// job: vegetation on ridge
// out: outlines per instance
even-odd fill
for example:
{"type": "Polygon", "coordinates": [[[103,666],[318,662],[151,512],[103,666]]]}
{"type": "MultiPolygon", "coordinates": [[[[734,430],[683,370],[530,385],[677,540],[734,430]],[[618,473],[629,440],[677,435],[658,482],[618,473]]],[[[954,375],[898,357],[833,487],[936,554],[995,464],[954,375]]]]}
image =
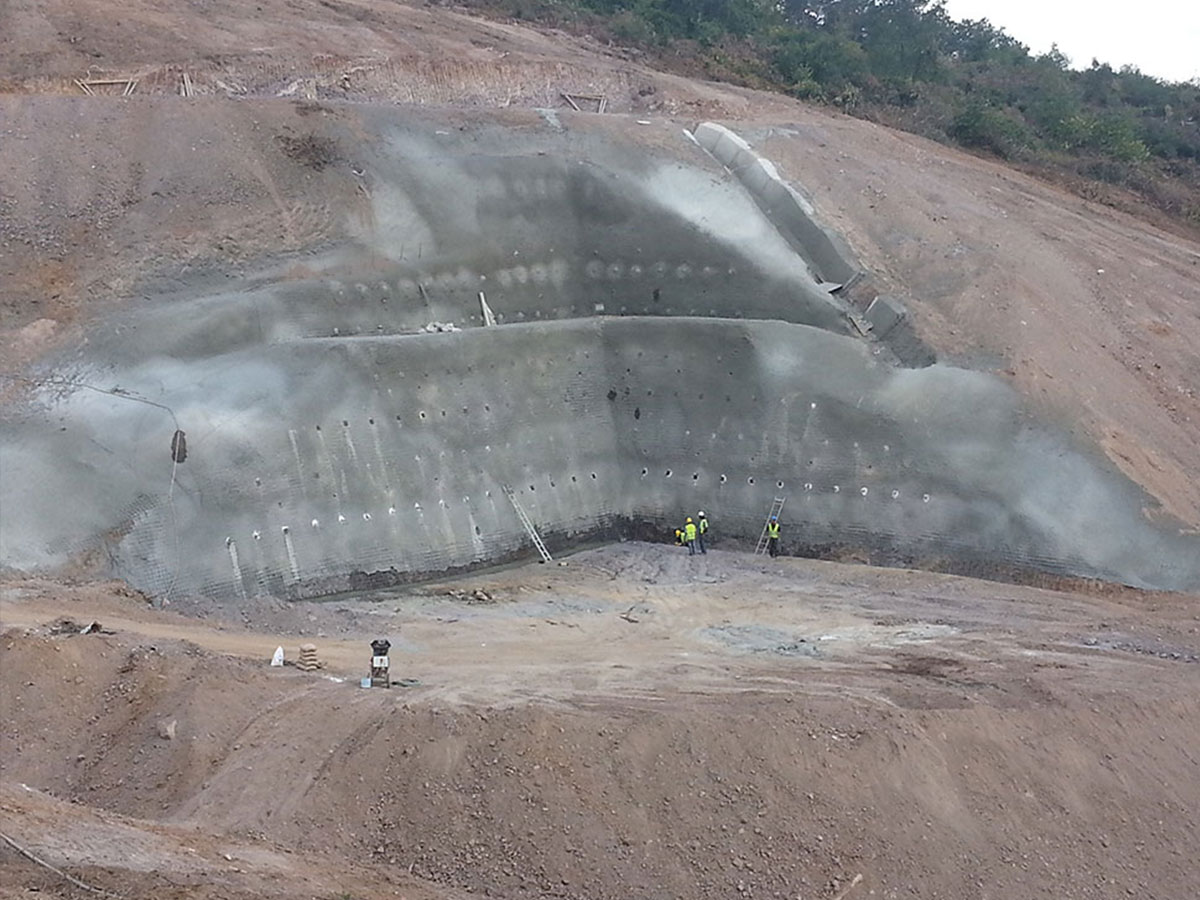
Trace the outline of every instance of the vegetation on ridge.
{"type": "Polygon", "coordinates": [[[989,21],[952,21],[939,0],[458,0],[483,12],[589,33],[598,38],[645,52],[666,67],[835,105],[849,113],[882,122],[938,140],[993,154],[1023,167],[1066,181],[1083,195],[1106,200],[1103,184],[1125,189],[1175,219],[1200,227],[1200,82],[1170,84],[1129,67],[1117,70],[1094,59],[1088,68],[1075,72],[1057,48],[1039,57],[989,21]]]}

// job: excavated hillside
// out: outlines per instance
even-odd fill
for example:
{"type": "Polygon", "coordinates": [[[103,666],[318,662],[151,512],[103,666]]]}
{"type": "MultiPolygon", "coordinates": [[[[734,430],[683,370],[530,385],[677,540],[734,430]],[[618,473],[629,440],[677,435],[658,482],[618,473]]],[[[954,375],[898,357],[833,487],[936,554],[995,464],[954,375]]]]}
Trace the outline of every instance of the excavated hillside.
{"type": "Polygon", "coordinates": [[[1196,678],[1200,668],[1200,246],[987,161],[783,98],[660,74],[593,42],[385,0],[14,2],[0,10],[0,830],[0,897],[95,895],[87,886],[132,897],[525,898],[1191,897],[1200,881],[1196,678]],[[714,523],[707,553],[694,558],[668,542],[672,529],[703,508],[714,523]],[[392,640],[392,689],[361,690],[373,638],[392,640]],[[785,560],[750,554],[779,496],[785,560]],[[537,566],[522,510],[563,565],[537,566]],[[300,644],[314,643],[323,668],[301,673],[290,664],[300,644]],[[278,645],[290,665],[266,665],[278,645]]]}
{"type": "MultiPolygon", "coordinates": [[[[521,508],[557,550],[585,540],[669,533],[682,508],[710,506],[730,539],[754,541],[774,498],[791,496],[789,552],[1026,580],[1043,572],[1176,590],[1200,585],[1190,462],[1195,361],[1184,346],[1195,322],[1185,274],[1195,251],[1161,235],[1121,234],[1122,222],[1103,224],[1161,285],[1105,261],[1104,234],[1080,237],[1072,200],[1020,213],[1022,180],[928,147],[908,180],[889,169],[910,142],[848,120],[769,122],[766,110],[729,127],[661,116],[671,79],[648,94],[605,82],[594,114],[547,107],[492,111],[384,105],[387,81],[365,80],[356,93],[315,81],[303,102],[235,54],[220,69],[179,61],[168,78],[132,61],[123,82],[108,70],[72,80],[10,79],[23,92],[6,98],[9,346],[3,551],[8,566],[30,572],[92,565],[153,594],[312,597],[507,560],[529,550],[521,508]],[[1136,280],[1155,322],[1101,288],[1136,280]],[[900,184],[926,180],[941,192],[895,198],[900,184]],[[1122,370],[1108,347],[1146,359],[1122,370]],[[823,152],[839,162],[836,178],[813,161],[823,152]],[[1179,339],[1178,355],[1142,346],[1179,339]],[[657,109],[624,115],[650,95],[657,109]],[[1021,273],[1049,271],[1043,288],[1021,273]]],[[[456,16],[391,12],[450,25],[496,30],[456,16]]],[[[594,64],[636,80],[638,70],[601,58],[594,64]]],[[[131,29],[131,60],[155,38],[131,29]]],[[[523,101],[553,103],[547,89],[523,101]]]]}
{"type": "MultiPolygon", "coordinates": [[[[1197,469],[1197,246],[989,163],[902,134],[769,95],[662,75],[628,61],[626,54],[572,38],[400,3],[299,0],[167,6],[129,0],[118,7],[86,2],[8,3],[0,32],[0,89],[4,96],[5,207],[1,210],[6,354],[37,351],[52,330],[60,334],[100,300],[128,297],[141,272],[154,270],[154,248],[175,262],[201,260],[217,268],[237,268],[266,251],[286,253],[335,236],[347,223],[321,222],[321,200],[299,189],[311,172],[239,150],[229,162],[249,193],[215,206],[212,219],[175,200],[147,211],[139,185],[137,153],[212,157],[212,147],[172,149],[132,130],[115,144],[88,138],[106,116],[106,101],[88,106],[82,134],[69,112],[22,136],[11,120],[28,95],[83,96],[76,79],[135,79],[137,88],[124,105],[138,105],[147,94],[179,94],[184,73],[198,98],[337,100],[478,108],[556,108],[571,116],[562,92],[604,96],[611,113],[676,117],[684,128],[704,119],[728,120],[760,142],[762,152],[811,193],[824,220],[845,235],[883,291],[903,292],[921,337],[947,357],[996,370],[1070,428],[1079,429],[1171,513],[1192,527],[1200,523],[1200,489],[1189,475],[1197,469]],[[51,184],[32,161],[56,155],[67,164],[51,184]],[[38,212],[16,219],[18,208],[38,212]]],[[[255,121],[226,104],[216,111],[187,104],[174,107],[180,121],[209,120],[229,145],[246,147],[242,131],[255,121]]],[[[630,119],[614,114],[595,126],[629,132],[630,119]]],[[[121,95],[124,83],[91,87],[93,94],[121,95]]],[[[643,145],[675,140],[647,133],[643,145]]]]}

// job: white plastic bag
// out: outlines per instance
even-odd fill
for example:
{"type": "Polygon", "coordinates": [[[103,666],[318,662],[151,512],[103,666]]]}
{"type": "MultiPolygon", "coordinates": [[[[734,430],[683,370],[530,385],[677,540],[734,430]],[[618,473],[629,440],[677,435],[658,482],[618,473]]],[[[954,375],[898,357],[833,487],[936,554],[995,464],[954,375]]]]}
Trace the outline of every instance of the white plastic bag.
{"type": "Polygon", "coordinates": [[[284,651],[282,646],[278,646],[269,664],[273,667],[282,667],[284,664],[284,651]]]}

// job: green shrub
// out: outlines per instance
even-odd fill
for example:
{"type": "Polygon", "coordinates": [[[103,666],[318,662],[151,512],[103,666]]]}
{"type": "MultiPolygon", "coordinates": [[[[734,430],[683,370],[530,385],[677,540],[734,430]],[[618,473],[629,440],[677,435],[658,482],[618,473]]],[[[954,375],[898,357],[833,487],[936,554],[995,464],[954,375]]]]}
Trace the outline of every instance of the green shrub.
{"type": "Polygon", "coordinates": [[[1097,118],[1093,125],[1088,145],[1113,159],[1123,162],[1138,162],[1149,158],[1149,150],[1138,134],[1137,126],[1127,117],[1119,114],[1109,114],[1097,118]]]}
{"type": "Polygon", "coordinates": [[[1003,158],[1011,158],[1028,149],[1031,144],[1031,137],[1025,126],[1002,111],[984,103],[976,101],[968,104],[966,108],[955,116],[948,130],[951,137],[967,146],[988,150],[1003,158]]]}

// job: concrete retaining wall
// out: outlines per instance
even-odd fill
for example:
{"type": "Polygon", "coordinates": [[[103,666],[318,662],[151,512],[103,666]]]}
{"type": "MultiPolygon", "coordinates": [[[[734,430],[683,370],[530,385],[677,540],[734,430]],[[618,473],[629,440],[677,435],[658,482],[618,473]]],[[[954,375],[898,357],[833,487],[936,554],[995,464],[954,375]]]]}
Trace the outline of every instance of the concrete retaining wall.
{"type": "Polygon", "coordinates": [[[529,553],[529,543],[499,486],[509,483],[554,547],[594,534],[612,537],[640,521],[666,533],[685,515],[706,509],[718,537],[752,540],[773,497],[786,494],[786,542],[791,548],[858,548],[892,561],[948,560],[952,569],[1033,569],[1173,588],[1200,585],[1198,542],[1154,527],[1141,516],[1141,491],[1022,421],[1016,397],[991,377],[954,369],[897,370],[878,364],[862,343],[805,326],[692,319],[629,318],[497,327],[447,335],[302,340],[224,354],[187,367],[160,357],[124,374],[123,383],[140,392],[163,385],[189,441],[189,459],[179,467],[169,505],[171,417],[123,398],[78,391],[23,423],[21,440],[4,444],[4,557],[21,567],[60,562],[68,553],[101,549],[132,584],[159,595],[169,588],[235,597],[304,597],[385,584],[529,553]],[[51,477],[64,488],[52,496],[41,487],[51,477]]]}
{"type": "Polygon", "coordinates": [[[722,125],[707,122],[699,125],[692,134],[697,143],[734,174],[799,255],[807,261],[818,281],[846,288],[864,274],[843,239],[817,222],[815,210],[805,198],[782,178],[772,162],[760,156],[738,135],[722,125]]]}
{"type": "MultiPolygon", "coordinates": [[[[154,594],[197,591],[247,602],[257,596],[304,597],[382,585],[510,558],[531,548],[500,485],[511,485],[554,549],[585,538],[669,532],[700,507],[714,520],[714,539],[754,540],[773,497],[786,494],[784,547],[799,552],[866,551],[872,559],[989,574],[1024,569],[1100,577],[1157,587],[1200,587],[1200,545],[1162,519],[1144,517],[1147,498],[1097,453],[1090,457],[1025,419],[1016,397],[990,376],[950,368],[892,369],[847,332],[846,305],[817,284],[797,249],[825,282],[849,280],[852,266],[797,194],[786,193],[794,223],[783,227],[774,172],[759,160],[743,172],[760,205],[738,183],[677,156],[535,125],[455,129],[393,110],[357,108],[352,136],[331,116],[325,138],[353,155],[356,168],[332,171],[315,199],[354,198],[322,215],[345,215],[345,234],[279,265],[204,273],[169,265],[163,282],[139,281],[135,302],[83,325],[83,339],[23,374],[53,378],[21,407],[0,407],[0,565],[37,572],[82,562],[105,569],[154,594]],[[188,459],[173,466],[170,440],[177,427],[187,432],[188,459]],[[455,321],[465,332],[412,335],[429,321],[455,321]],[[503,325],[478,327],[480,289],[503,325]]],[[[722,129],[702,125],[696,137],[738,168],[748,147],[722,129]]],[[[177,186],[190,203],[206,203],[206,182],[177,186]]],[[[145,106],[113,106],[116,117],[137,117],[145,106]]]]}

